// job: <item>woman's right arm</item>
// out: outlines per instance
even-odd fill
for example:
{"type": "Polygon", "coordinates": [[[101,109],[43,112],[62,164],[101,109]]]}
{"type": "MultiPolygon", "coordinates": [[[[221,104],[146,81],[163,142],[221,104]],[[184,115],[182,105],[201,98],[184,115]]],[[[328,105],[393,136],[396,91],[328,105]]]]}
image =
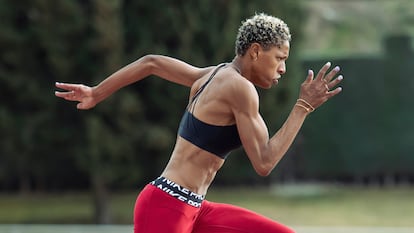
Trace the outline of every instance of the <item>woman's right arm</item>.
{"type": "Polygon", "coordinates": [[[275,134],[270,137],[267,127],[259,112],[259,97],[256,90],[252,84],[248,85],[240,85],[234,88],[235,92],[231,95],[235,98],[231,102],[239,133],[244,149],[254,168],[259,175],[265,176],[269,175],[291,146],[303,123],[306,117],[313,109],[318,107],[334,96],[340,93],[342,89],[339,87],[335,88],[342,80],[342,75],[335,77],[339,71],[339,68],[335,68],[328,73],[330,64],[327,63],[319,72],[314,80],[313,70],[309,72],[306,80],[302,83],[299,98],[305,100],[305,103],[299,102],[294,106],[285,122],[275,134]],[[310,105],[306,105],[309,101],[310,105]]]}
{"type": "Polygon", "coordinates": [[[122,68],[108,77],[96,86],[90,87],[80,84],[76,84],[56,83],[56,87],[66,90],[65,92],[55,92],[56,96],[67,100],[80,102],[77,107],[80,109],[88,109],[93,107],[121,88],[138,81],[150,75],[155,75],[172,82],[190,87],[195,81],[203,76],[210,71],[213,67],[199,68],[174,58],[160,55],[147,55],[122,68]]]}

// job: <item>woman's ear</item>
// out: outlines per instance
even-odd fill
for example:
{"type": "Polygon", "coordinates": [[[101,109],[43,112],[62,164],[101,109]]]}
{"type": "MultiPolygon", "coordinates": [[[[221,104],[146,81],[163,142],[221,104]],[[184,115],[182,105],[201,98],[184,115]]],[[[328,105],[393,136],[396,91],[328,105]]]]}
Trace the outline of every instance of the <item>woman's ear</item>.
{"type": "Polygon", "coordinates": [[[261,48],[260,44],[256,43],[252,43],[248,51],[248,53],[251,59],[255,61],[258,59],[259,53],[261,48]]]}

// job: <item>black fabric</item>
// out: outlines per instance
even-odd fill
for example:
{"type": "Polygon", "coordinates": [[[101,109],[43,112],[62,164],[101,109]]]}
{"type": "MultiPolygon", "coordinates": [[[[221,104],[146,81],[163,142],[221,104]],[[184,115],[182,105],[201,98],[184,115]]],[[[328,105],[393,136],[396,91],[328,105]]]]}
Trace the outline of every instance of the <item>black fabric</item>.
{"type": "Polygon", "coordinates": [[[201,207],[201,205],[204,199],[204,195],[197,194],[185,188],[166,178],[162,177],[158,177],[158,178],[150,183],[151,184],[167,193],[177,199],[197,208],[201,207]]]}
{"type": "MultiPolygon", "coordinates": [[[[209,152],[218,156],[223,159],[227,157],[231,150],[235,149],[241,146],[241,143],[236,125],[220,126],[208,124],[198,119],[188,110],[184,114],[181,120],[178,132],[180,136],[197,146],[209,152]]],[[[206,83],[204,83],[192,98],[189,104],[193,110],[198,97],[220,68],[224,67],[227,64],[220,64],[209,78],[206,83]]]]}

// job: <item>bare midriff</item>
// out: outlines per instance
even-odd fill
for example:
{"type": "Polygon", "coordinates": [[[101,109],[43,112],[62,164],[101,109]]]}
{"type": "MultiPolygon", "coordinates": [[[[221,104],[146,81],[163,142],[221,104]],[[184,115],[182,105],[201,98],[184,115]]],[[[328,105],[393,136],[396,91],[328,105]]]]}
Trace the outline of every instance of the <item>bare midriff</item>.
{"type": "Polygon", "coordinates": [[[224,163],[224,159],[221,158],[194,145],[182,138],[178,136],[175,148],[167,165],[161,176],[173,181],[181,186],[190,190],[198,194],[205,195],[217,172],[224,163]]]}

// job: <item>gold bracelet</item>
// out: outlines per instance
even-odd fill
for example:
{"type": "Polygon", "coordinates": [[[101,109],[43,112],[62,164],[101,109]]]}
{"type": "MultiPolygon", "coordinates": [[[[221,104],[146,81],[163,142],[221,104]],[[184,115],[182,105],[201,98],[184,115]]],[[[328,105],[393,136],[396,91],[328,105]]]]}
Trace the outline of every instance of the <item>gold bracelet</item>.
{"type": "Polygon", "coordinates": [[[299,102],[301,102],[308,106],[308,108],[312,109],[311,110],[312,113],[315,109],[311,104],[306,101],[307,100],[301,99],[300,98],[296,101],[299,102]]]}
{"type": "Polygon", "coordinates": [[[301,107],[306,110],[307,113],[313,112],[311,111],[313,110],[299,103],[297,103],[294,105],[301,107]]]}

